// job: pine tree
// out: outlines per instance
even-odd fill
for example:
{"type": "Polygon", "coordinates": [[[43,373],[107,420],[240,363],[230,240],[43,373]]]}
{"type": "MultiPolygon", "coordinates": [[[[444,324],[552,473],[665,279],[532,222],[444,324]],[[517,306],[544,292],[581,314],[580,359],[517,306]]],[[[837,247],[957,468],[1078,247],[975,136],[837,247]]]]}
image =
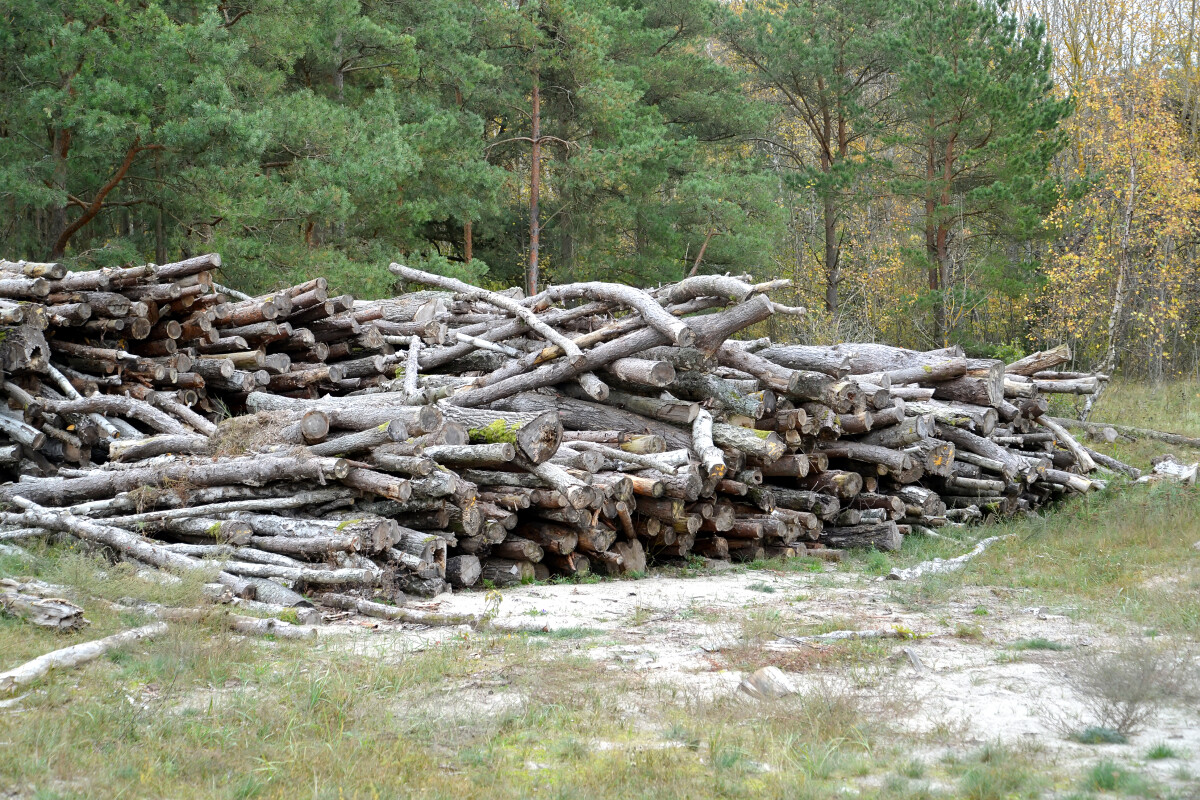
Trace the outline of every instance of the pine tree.
{"type": "Polygon", "coordinates": [[[937,337],[945,343],[954,321],[948,309],[957,308],[955,292],[956,250],[972,237],[1032,236],[1056,201],[1057,187],[1048,170],[1053,158],[1067,143],[1058,123],[1070,112],[1071,101],[1055,97],[1050,71],[1051,59],[1043,25],[1034,17],[1023,24],[1001,4],[971,0],[912,0],[895,46],[896,107],[904,122],[888,140],[902,149],[906,157],[898,159],[890,188],[899,195],[917,199],[925,248],[924,264],[937,337]]]}
{"type": "Polygon", "coordinates": [[[832,315],[835,331],[838,323],[846,211],[856,202],[875,164],[871,151],[881,130],[889,124],[891,84],[884,79],[892,67],[890,46],[895,40],[894,24],[903,16],[904,6],[890,0],[840,0],[831,3],[812,0],[771,0],[748,5],[738,13],[728,13],[722,38],[751,71],[754,89],[775,109],[776,118],[764,143],[773,157],[783,164],[788,185],[795,191],[815,194],[820,205],[821,227],[820,257],[826,310],[832,315]],[[803,138],[791,135],[797,127],[804,132],[803,138]]]}

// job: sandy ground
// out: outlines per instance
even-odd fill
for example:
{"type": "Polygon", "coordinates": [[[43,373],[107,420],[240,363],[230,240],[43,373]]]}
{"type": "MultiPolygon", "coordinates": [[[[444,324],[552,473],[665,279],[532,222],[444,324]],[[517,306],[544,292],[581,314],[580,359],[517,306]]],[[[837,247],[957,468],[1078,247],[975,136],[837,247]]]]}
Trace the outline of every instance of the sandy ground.
{"type": "MultiPolygon", "coordinates": [[[[940,748],[914,744],[913,757],[931,760],[944,756],[947,747],[963,750],[996,741],[1039,749],[1054,767],[1070,772],[1105,757],[1127,763],[1184,793],[1200,790],[1184,773],[1200,774],[1200,708],[1167,707],[1147,729],[1122,745],[1083,745],[1065,739],[1052,722],[1052,716],[1083,715],[1083,707],[1062,679],[1064,665],[1082,648],[1115,648],[1121,643],[1096,626],[1067,615],[1072,610],[1033,606],[1022,592],[1009,589],[960,589],[950,601],[915,609],[900,602],[893,581],[837,572],[784,574],[734,569],[691,579],[655,576],[635,581],[523,586],[504,590],[495,626],[548,632],[582,628],[592,633],[584,646],[579,639],[548,637],[547,645],[586,654],[608,670],[640,670],[649,681],[677,687],[692,697],[715,697],[735,693],[745,674],[726,665],[721,654],[746,643],[746,619],[783,619],[793,631],[799,627],[888,632],[891,651],[884,690],[903,693],[901,726],[917,733],[941,732],[941,737],[914,737],[914,742],[950,741],[940,748]],[[1067,646],[1068,650],[1014,650],[1013,644],[1038,637],[1067,646]],[[1167,744],[1183,758],[1152,762],[1144,758],[1151,745],[1167,744]]],[[[356,647],[380,646],[397,653],[466,633],[445,628],[420,631],[359,620],[356,624],[378,626],[368,638],[353,637],[356,647]]],[[[836,664],[787,673],[799,689],[834,680],[863,680],[852,665],[836,664]]],[[[467,592],[420,602],[416,607],[446,612],[483,613],[488,599],[483,592],[467,592]]],[[[796,641],[769,635],[759,645],[772,653],[801,655],[829,645],[819,641],[796,641]]],[[[478,711],[501,711],[515,699],[479,683],[478,711]]]]}

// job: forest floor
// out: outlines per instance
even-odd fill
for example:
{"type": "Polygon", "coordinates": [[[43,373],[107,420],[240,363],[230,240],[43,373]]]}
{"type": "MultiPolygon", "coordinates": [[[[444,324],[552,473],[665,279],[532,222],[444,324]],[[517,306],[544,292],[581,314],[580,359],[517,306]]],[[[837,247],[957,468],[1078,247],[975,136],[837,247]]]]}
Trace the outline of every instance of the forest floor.
{"type": "MultiPolygon", "coordinates": [[[[311,643],[237,637],[209,624],[173,624],[167,635],[42,682],[17,698],[0,700],[0,798],[162,797],[699,798],[971,798],[1200,797],[1200,706],[1194,668],[1200,627],[1200,489],[1114,485],[1107,492],[1058,507],[1041,518],[974,528],[944,540],[909,538],[900,554],[864,553],[836,565],[811,560],[659,569],[642,580],[537,584],[503,590],[494,624],[514,630],[421,629],[358,619],[331,622],[311,643]],[[908,581],[884,580],[891,568],[962,554],[983,537],[1007,534],[960,573],[908,581]],[[744,678],[767,665],[782,669],[798,691],[775,699],[753,699],[738,688],[744,678]],[[1124,738],[1109,731],[1119,710],[1144,717],[1124,738]],[[882,631],[879,638],[812,639],[834,631],[882,631]]],[[[135,596],[172,605],[194,601],[198,584],[151,585],[124,568],[61,549],[39,553],[31,564],[0,557],[0,575],[33,574],[109,600],[135,596]]],[[[1092,418],[1200,435],[1200,386],[1180,383],[1155,391],[1120,385],[1102,400],[1092,418]]],[[[92,639],[145,621],[95,605],[85,632],[64,638],[0,617],[0,670],[71,641],[92,639]]],[[[483,591],[428,600],[422,607],[480,612],[496,599],[483,591]]],[[[1107,451],[1140,467],[1171,448],[1155,443],[1116,444],[1107,451]]]]}

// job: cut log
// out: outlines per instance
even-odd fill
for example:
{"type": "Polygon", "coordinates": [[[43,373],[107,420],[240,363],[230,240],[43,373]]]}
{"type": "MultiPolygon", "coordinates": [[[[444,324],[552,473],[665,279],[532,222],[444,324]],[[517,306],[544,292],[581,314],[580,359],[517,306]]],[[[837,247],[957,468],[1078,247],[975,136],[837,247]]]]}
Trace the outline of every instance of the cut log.
{"type": "Polygon", "coordinates": [[[884,551],[900,551],[903,540],[895,522],[889,521],[878,525],[864,525],[849,527],[827,527],[821,532],[819,541],[829,547],[840,549],[863,548],[873,548],[884,551]]]}
{"type": "Polygon", "coordinates": [[[446,418],[466,426],[472,444],[509,444],[517,448],[522,456],[532,462],[539,464],[550,459],[558,449],[562,440],[563,426],[556,415],[550,411],[525,413],[515,412],[500,412],[443,405],[443,410],[446,418]]]}
{"type": "Polygon", "coordinates": [[[21,619],[31,624],[56,631],[67,632],[78,630],[88,624],[82,608],[65,599],[47,594],[36,586],[9,579],[1,579],[0,584],[0,611],[21,619]]]}

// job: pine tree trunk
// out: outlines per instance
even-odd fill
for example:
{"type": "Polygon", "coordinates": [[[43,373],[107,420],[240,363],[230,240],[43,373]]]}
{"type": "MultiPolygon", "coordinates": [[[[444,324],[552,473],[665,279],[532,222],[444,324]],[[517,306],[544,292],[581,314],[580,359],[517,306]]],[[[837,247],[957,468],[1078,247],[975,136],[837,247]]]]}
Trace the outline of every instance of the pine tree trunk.
{"type": "Polygon", "coordinates": [[[528,296],[536,295],[539,282],[539,241],[540,237],[539,220],[540,170],[540,102],[539,77],[535,69],[533,78],[532,105],[530,203],[530,244],[528,286],[528,296]]]}

